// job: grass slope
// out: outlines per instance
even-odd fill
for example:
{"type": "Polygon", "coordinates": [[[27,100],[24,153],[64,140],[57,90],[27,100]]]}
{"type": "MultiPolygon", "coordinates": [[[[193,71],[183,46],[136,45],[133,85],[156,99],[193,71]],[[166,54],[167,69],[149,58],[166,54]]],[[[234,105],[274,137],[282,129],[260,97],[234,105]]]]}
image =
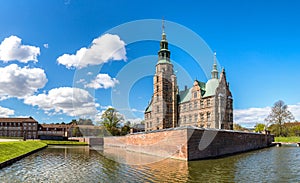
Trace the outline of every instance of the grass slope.
{"type": "Polygon", "coordinates": [[[300,137],[294,136],[290,137],[275,137],[275,142],[279,142],[292,143],[299,143],[300,141],[300,137]]]}
{"type": "Polygon", "coordinates": [[[47,144],[39,141],[18,141],[16,142],[0,142],[0,163],[4,162],[11,159],[15,158],[22,155],[46,146],[47,146],[47,144]]]}

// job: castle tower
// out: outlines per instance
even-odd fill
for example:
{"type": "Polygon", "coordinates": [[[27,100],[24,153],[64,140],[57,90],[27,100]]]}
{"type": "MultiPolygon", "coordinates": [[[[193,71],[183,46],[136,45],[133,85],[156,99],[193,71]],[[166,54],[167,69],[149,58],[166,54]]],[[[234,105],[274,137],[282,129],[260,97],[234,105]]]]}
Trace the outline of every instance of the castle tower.
{"type": "Polygon", "coordinates": [[[177,125],[177,82],[176,77],[173,70],[173,65],[170,60],[170,52],[168,49],[168,42],[166,38],[166,35],[164,31],[164,23],[163,21],[162,32],[162,38],[160,42],[160,49],[158,52],[158,61],[156,65],[156,72],[153,79],[153,88],[152,111],[153,126],[152,129],[160,129],[176,127],[177,125]]]}

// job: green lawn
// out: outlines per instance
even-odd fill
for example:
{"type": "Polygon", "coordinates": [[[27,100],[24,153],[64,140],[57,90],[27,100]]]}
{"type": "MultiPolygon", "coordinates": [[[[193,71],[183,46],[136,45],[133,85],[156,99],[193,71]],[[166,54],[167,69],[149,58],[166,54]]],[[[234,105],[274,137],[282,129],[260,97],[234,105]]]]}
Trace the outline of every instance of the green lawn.
{"type": "Polygon", "coordinates": [[[300,142],[300,137],[294,136],[292,137],[275,137],[275,142],[282,142],[291,143],[300,142]]]}
{"type": "Polygon", "coordinates": [[[0,163],[17,157],[30,152],[46,146],[48,145],[44,143],[39,141],[17,141],[15,142],[0,142],[0,163]]]}
{"type": "Polygon", "coordinates": [[[40,141],[49,145],[88,145],[88,144],[84,142],[68,141],[63,141],[47,140],[42,140],[40,141]]]}

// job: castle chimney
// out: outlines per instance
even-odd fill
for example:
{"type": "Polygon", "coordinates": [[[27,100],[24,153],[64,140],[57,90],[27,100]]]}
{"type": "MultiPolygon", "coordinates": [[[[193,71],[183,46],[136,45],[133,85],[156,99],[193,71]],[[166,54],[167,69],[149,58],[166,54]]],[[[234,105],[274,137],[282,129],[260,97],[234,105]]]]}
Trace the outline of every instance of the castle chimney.
{"type": "Polygon", "coordinates": [[[186,84],[185,86],[185,90],[189,89],[188,88],[186,84]]]}

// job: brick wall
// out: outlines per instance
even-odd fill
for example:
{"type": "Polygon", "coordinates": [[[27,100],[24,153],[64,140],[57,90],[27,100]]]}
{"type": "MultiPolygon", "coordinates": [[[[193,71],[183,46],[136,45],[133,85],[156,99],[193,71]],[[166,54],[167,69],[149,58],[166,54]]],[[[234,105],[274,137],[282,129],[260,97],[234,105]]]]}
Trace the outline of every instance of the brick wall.
{"type": "Polygon", "coordinates": [[[153,132],[138,133],[120,137],[104,137],[104,147],[120,147],[130,151],[139,152],[158,156],[186,160],[192,160],[210,158],[215,157],[262,148],[270,146],[274,136],[269,135],[267,136],[263,134],[230,131],[211,129],[203,129],[191,127],[181,127],[174,129],[166,129],[153,132]]]}
{"type": "Polygon", "coordinates": [[[190,137],[188,141],[188,160],[211,158],[242,152],[264,148],[270,146],[274,140],[274,136],[270,135],[261,134],[255,133],[239,132],[220,130],[210,129],[212,130],[198,130],[188,129],[188,134],[190,134],[190,137]]]}

